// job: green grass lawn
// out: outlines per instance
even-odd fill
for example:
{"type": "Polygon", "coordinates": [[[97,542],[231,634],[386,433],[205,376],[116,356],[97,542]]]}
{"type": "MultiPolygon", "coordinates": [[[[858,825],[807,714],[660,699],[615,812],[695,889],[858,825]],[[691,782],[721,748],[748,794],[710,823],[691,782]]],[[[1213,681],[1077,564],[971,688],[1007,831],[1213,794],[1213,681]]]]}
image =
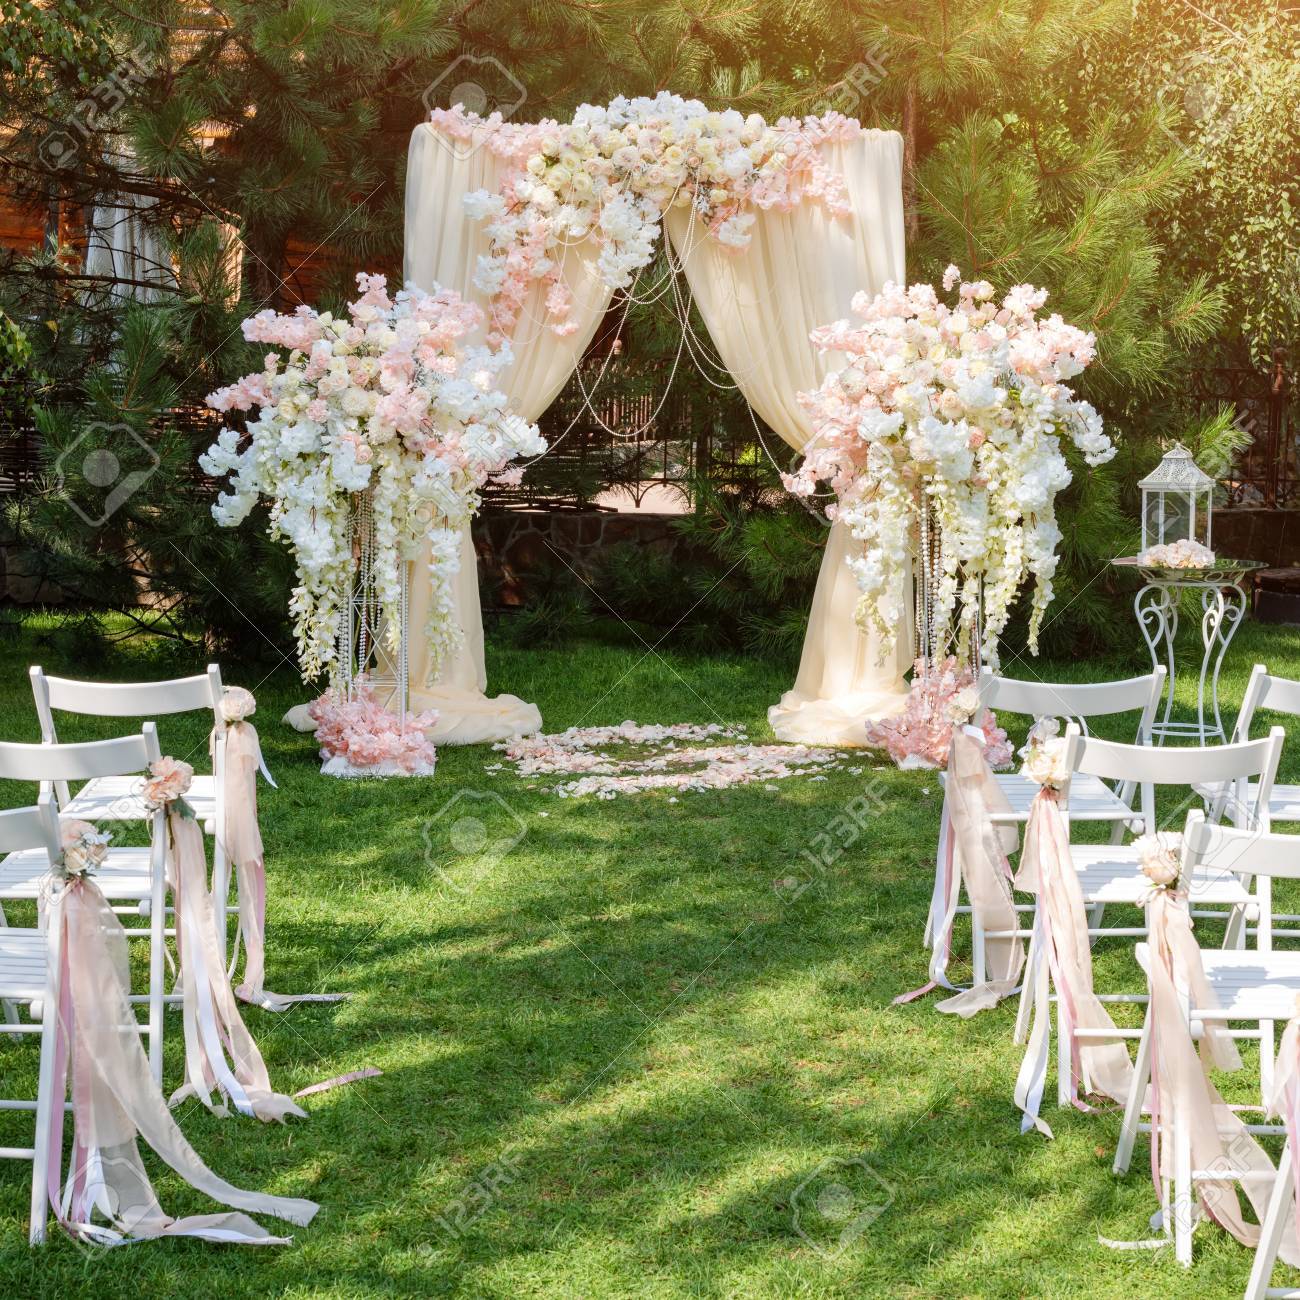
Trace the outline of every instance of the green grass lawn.
{"type": "MultiPolygon", "coordinates": [[[[503,1297],[1226,1296],[1243,1290],[1251,1255],[1214,1227],[1197,1234],[1195,1268],[1184,1274],[1169,1251],[1114,1253],[1097,1238],[1144,1238],[1154,1203],[1143,1139],[1127,1179],[1109,1172],[1120,1118],[1045,1109],[1058,1138],[1020,1137],[1011,1089],[1020,1054],[1011,1042],[1012,1005],[964,1022],[890,1000],[926,978],[920,939],[931,883],[940,789],[934,774],[873,769],[722,792],[567,802],[531,788],[485,748],[443,749],[435,779],[347,783],[320,777],[312,741],[279,725],[282,710],[306,695],[287,671],[263,682],[226,664],[226,680],[256,688],[264,750],[280,789],[262,793],[270,893],[268,984],[277,991],[349,991],[346,1003],[246,1015],[281,1091],[372,1065],[384,1075],[306,1100],[310,1119],[281,1128],[214,1118],[193,1102],[178,1113],[185,1132],[217,1173],[242,1186],[317,1199],[323,1210],[289,1248],[258,1251],[174,1241],[88,1254],[55,1231],[45,1250],[26,1248],[27,1167],[0,1162],[0,1295],[439,1296],[503,1297]],[[773,887],[864,790],[880,804],[866,831],[796,898],[773,887]],[[488,850],[468,860],[447,849],[446,826],[467,808],[486,825],[488,850]]],[[[689,657],[595,644],[544,652],[491,650],[493,686],[539,702],[548,728],[622,721],[739,721],[766,738],[765,709],[789,683],[793,667],[743,656],[689,657]]],[[[38,738],[24,674],[29,661],[68,671],[35,624],[0,659],[0,737],[38,738]]],[[[1225,693],[1234,708],[1252,661],[1300,678],[1300,633],[1246,626],[1234,648],[1225,693]]],[[[1024,675],[1093,678],[1142,670],[1133,655],[1063,664],[1016,662],[1024,675]]],[[[1129,944],[1114,940],[1098,954],[1100,988],[1136,979],[1129,944]]],[[[0,1044],[6,1096],[32,1085],[35,1051],[0,1044]]],[[[151,1160],[163,1205],[174,1213],[212,1209],[151,1160]]],[[[198,759],[206,745],[202,725],[163,723],[163,750],[198,759]]],[[[138,651],[97,675],[162,675],[138,651]]],[[[29,1141],[28,1120],[0,1116],[0,1145],[29,1141]]],[[[180,1079],[179,1017],[171,1015],[167,1082],[180,1079]]],[[[114,734],[122,725],[83,723],[65,739],[114,734]]],[[[1300,780],[1300,738],[1284,761],[1284,779],[1300,780]]],[[[30,786],[0,790],[5,804],[30,802],[30,786]]],[[[1116,646],[1136,644],[1136,628],[1121,628],[1116,646]]]]}

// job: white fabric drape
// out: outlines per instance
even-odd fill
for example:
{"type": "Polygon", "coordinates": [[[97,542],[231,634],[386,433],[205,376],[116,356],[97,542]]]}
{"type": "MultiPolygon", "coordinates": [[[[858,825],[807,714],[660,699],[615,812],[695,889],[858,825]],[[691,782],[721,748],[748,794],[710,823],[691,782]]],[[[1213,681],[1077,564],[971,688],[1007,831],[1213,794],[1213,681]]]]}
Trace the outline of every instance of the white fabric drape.
{"type": "Polygon", "coordinates": [[[139,214],[156,206],[156,199],[124,192],[94,207],[89,225],[84,264],[85,275],[131,282],[113,286],[112,293],[121,299],[148,302],[160,301],[177,282],[167,245],[139,214]]]}
{"type": "MultiPolygon", "coordinates": [[[[852,214],[836,218],[814,199],[785,212],[758,212],[748,249],[731,251],[709,236],[689,210],[673,209],[664,222],[715,346],[747,401],[793,449],[800,450],[812,432],[796,394],[816,387],[836,360],[813,349],[809,331],[848,315],[853,294],[904,279],[900,136],[895,132],[865,131],[857,139],[826,145],[831,165],[845,177],[852,214]]],[[[859,591],[845,561],[852,541],[839,524],[831,528],[817,583],[796,684],[768,714],[779,739],[861,745],[864,721],[897,710],[905,692],[903,676],[911,661],[910,628],[900,629],[897,650],[888,663],[878,666],[875,640],[858,629],[854,617],[859,591]]],[[[426,123],[414,130],[409,148],[406,195],[405,279],[427,289],[435,282],[487,307],[486,297],[472,284],[476,260],[488,247],[481,225],[464,215],[462,196],[478,188],[496,192],[502,167],[488,149],[450,140],[426,123]]],[[[503,738],[540,727],[538,710],[512,696],[488,697],[474,550],[467,530],[462,539],[462,567],[456,583],[456,602],[464,634],[463,645],[432,681],[421,630],[427,609],[427,588],[420,563],[412,574],[412,707],[438,709],[441,720],[430,736],[439,743],[470,743],[503,738]]],[[[513,341],[515,359],[501,385],[517,413],[533,421],[547,408],[577,365],[612,296],[596,274],[594,240],[571,246],[564,261],[564,277],[574,296],[575,333],[560,339],[545,325],[541,291],[534,288],[513,341]]]]}
{"type": "MultiPolygon", "coordinates": [[[[502,166],[488,148],[450,140],[426,123],[414,130],[408,152],[405,219],[405,279],[428,291],[435,282],[486,308],[489,299],[472,284],[477,258],[489,250],[481,223],[468,219],[462,201],[465,194],[480,189],[497,192],[502,166]]],[[[482,621],[476,574],[477,560],[468,528],[461,540],[461,567],[455,583],[455,601],[463,632],[463,644],[435,676],[431,675],[427,645],[421,633],[428,611],[427,559],[415,563],[411,586],[411,696],[414,709],[437,709],[440,721],[428,734],[435,743],[468,744],[502,739],[540,729],[541,719],[537,707],[510,695],[487,697],[482,621]]],[[[500,386],[515,413],[532,422],[543,413],[573,373],[613,296],[594,269],[599,247],[591,239],[568,247],[562,274],[575,299],[571,316],[578,329],[560,338],[545,323],[544,294],[536,285],[526,302],[512,344],[514,362],[502,375],[500,386]]]]}
{"type": "MultiPolygon", "coordinates": [[[[664,223],[714,347],[748,403],[797,453],[813,432],[796,394],[816,388],[828,372],[843,364],[842,355],[819,353],[808,339],[812,329],[849,316],[852,297],[860,290],[875,294],[890,280],[902,283],[905,273],[901,192],[902,140],[897,132],[865,131],[856,139],[825,145],[830,164],[845,180],[852,213],[836,217],[817,201],[802,202],[788,211],[758,212],[749,247],[737,253],[709,236],[691,209],[671,209],[664,223]]],[[[859,629],[853,616],[860,595],[845,559],[854,544],[843,524],[831,527],[812,604],[796,683],[769,712],[769,720],[779,740],[863,745],[863,722],[898,710],[905,693],[904,675],[912,659],[910,627],[900,628],[895,652],[884,665],[878,664],[876,639],[859,629]]]]}

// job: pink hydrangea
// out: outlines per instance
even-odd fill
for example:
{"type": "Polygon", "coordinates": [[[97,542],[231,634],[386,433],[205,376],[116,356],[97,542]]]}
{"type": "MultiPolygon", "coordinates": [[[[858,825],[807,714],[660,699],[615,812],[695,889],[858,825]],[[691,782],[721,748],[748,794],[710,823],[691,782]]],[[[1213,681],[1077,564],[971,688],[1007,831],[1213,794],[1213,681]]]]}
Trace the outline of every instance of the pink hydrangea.
{"type": "Polygon", "coordinates": [[[866,725],[867,744],[884,749],[900,767],[945,768],[954,727],[976,725],[984,736],[986,760],[995,770],[1010,765],[1013,752],[1005,730],[998,726],[993,711],[979,709],[973,670],[959,665],[956,657],[950,656],[934,666],[919,658],[915,664],[913,680],[901,713],[866,725]]]}
{"type": "Polygon", "coordinates": [[[323,759],[342,758],[355,768],[376,768],[392,763],[411,773],[431,771],[436,761],[436,749],[424,733],[436,723],[438,715],[433,711],[409,715],[404,723],[380,703],[371,688],[361,684],[351,701],[328,691],[308,706],[308,713],[317,724],[316,739],[323,759]]]}

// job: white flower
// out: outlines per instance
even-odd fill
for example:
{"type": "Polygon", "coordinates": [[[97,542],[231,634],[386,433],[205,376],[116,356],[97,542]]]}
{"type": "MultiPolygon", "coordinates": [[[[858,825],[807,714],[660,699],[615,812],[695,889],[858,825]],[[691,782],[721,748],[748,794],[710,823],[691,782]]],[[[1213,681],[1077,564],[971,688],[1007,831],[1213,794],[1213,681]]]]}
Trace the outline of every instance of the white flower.
{"type": "Polygon", "coordinates": [[[1069,769],[1066,763],[1066,741],[1062,738],[1054,738],[1028,747],[1021,773],[1037,784],[1055,790],[1063,788],[1069,777],[1069,769]]]}
{"type": "Polygon", "coordinates": [[[1143,873],[1156,888],[1170,888],[1178,882],[1181,870],[1182,835],[1175,832],[1157,832],[1136,837],[1132,846],[1136,852],[1143,873]]]}

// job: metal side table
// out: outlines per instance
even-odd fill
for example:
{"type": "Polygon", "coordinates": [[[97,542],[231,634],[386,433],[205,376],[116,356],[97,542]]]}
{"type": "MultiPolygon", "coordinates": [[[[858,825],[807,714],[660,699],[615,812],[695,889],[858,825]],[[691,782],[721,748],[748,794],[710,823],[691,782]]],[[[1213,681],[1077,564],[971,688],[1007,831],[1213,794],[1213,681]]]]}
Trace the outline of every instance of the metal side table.
{"type": "Polygon", "coordinates": [[[1152,743],[1161,744],[1169,738],[1191,739],[1201,746],[1228,741],[1221,717],[1218,693],[1220,670],[1229,645],[1249,606],[1243,580],[1246,575],[1264,566],[1262,562],[1223,559],[1206,568],[1157,568],[1138,564],[1136,557],[1125,557],[1111,561],[1118,567],[1139,573],[1146,582],[1134,598],[1134,610],[1154,665],[1167,667],[1166,703],[1152,727],[1152,743]],[[1179,627],[1181,598],[1186,591],[1200,592],[1202,655],[1198,677],[1197,716],[1194,722],[1171,721],[1176,674],[1175,639],[1179,627]]]}

